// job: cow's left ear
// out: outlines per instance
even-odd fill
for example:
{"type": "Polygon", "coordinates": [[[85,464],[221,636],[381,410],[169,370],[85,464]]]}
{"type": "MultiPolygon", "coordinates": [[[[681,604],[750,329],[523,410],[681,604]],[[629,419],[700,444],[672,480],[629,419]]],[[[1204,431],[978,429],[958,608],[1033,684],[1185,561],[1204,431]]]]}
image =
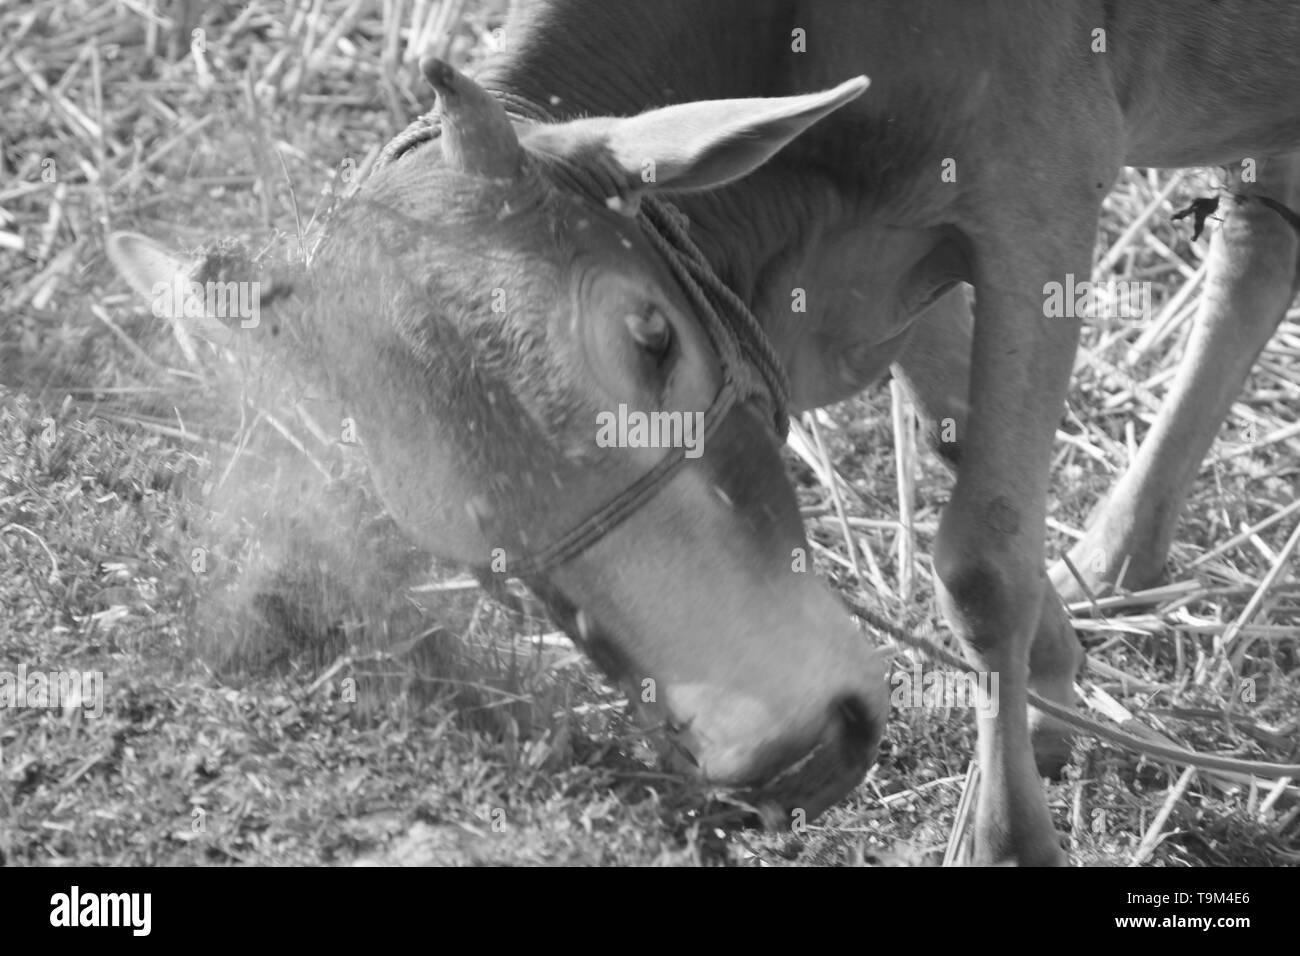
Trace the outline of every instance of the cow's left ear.
{"type": "Polygon", "coordinates": [[[532,127],[520,137],[526,148],[563,157],[579,164],[601,162],[625,178],[628,196],[633,199],[646,192],[702,190],[726,184],[753,171],[817,121],[859,96],[870,83],[863,75],[821,92],[787,97],[702,101],[660,108],[629,118],[598,117],[532,127]]]}

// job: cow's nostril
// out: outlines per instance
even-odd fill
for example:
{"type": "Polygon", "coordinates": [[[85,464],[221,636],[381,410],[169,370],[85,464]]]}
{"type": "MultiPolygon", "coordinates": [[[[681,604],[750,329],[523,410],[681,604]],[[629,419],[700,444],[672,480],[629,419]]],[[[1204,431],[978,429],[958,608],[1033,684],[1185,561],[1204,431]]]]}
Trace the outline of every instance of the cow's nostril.
{"type": "Polygon", "coordinates": [[[871,746],[877,740],[880,731],[864,700],[856,695],[844,695],[833,704],[833,711],[843,729],[845,744],[852,748],[863,748],[871,746]]]}

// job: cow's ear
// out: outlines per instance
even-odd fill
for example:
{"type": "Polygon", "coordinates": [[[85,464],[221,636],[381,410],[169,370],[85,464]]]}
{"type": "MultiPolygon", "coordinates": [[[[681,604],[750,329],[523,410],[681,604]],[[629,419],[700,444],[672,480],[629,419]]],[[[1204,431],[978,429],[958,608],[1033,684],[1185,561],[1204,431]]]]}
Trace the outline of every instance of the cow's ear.
{"type": "Polygon", "coordinates": [[[117,232],[110,235],[105,243],[108,257],[119,273],[136,292],[145,296],[151,296],[159,284],[171,285],[179,279],[182,284],[192,278],[196,263],[144,236],[129,232],[117,232]]]}
{"type": "Polygon", "coordinates": [[[149,299],[156,316],[173,319],[187,318],[197,334],[219,345],[228,346],[234,341],[231,331],[215,317],[207,315],[204,298],[193,294],[192,283],[200,262],[172,251],[151,239],[135,233],[117,232],[108,236],[105,247],[108,257],[119,273],[137,293],[149,299]]]}
{"type": "Polygon", "coordinates": [[[579,162],[611,163],[625,177],[628,193],[633,196],[657,190],[678,191],[703,190],[728,183],[753,171],[817,121],[859,96],[868,87],[867,77],[859,76],[823,92],[785,97],[702,101],[660,108],[629,118],[600,117],[533,127],[524,134],[526,147],[579,162]]]}

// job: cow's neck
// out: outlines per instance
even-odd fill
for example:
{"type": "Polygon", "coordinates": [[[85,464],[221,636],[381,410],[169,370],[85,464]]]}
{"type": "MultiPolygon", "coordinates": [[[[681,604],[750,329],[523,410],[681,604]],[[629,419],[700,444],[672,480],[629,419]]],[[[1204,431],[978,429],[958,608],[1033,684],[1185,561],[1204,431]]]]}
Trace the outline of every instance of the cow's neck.
{"type": "Polygon", "coordinates": [[[615,0],[595,4],[587,0],[533,0],[504,34],[502,54],[489,63],[484,75],[488,82],[530,97],[561,118],[584,115],[632,115],[651,108],[685,101],[774,94],[783,88],[782,77],[773,73],[774,51],[756,46],[748,23],[767,20],[762,34],[774,44],[788,41],[772,26],[782,19],[777,11],[791,6],[789,0],[661,0],[653,5],[628,3],[615,0]]]}

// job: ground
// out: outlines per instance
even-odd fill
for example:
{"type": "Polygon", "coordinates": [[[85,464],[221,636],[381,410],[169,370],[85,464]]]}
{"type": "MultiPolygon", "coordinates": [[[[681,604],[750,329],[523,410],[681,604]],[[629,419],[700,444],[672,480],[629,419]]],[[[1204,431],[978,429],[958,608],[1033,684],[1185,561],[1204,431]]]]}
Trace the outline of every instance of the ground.
{"type": "MultiPolygon", "coordinates": [[[[317,438],[303,423],[323,403],[307,395],[301,416],[264,379],[204,346],[193,360],[111,271],[102,252],[107,229],[133,229],[186,249],[214,235],[237,236],[256,250],[296,235],[387,139],[432,103],[410,56],[429,39],[457,64],[472,65],[499,38],[505,2],[362,5],[326,0],[310,9],[289,3],[167,5],[152,27],[137,5],[69,1],[8,4],[0,13],[0,88],[4,89],[0,242],[0,672],[77,669],[104,673],[105,713],[91,718],[78,709],[0,709],[0,861],[15,864],[365,863],[804,864],[935,865],[964,830],[958,811],[975,739],[967,711],[894,710],[879,764],[853,796],[797,833],[748,828],[732,799],[659,771],[616,693],[531,604],[521,617],[405,543],[377,503],[354,449],[317,438]]],[[[1294,763],[1300,727],[1300,586],[1285,564],[1294,511],[1206,561],[1197,558],[1295,502],[1300,440],[1283,432],[1300,400],[1300,311],[1293,311],[1248,386],[1200,478],[1168,567],[1179,590],[1076,613],[1094,664],[1084,680],[1090,694],[1188,747],[1294,763]],[[1189,680],[1193,668],[1281,562],[1251,623],[1250,692],[1189,680]]],[[[1108,200],[1097,248],[1113,276],[1152,283],[1154,320],[1090,322],[1054,475],[1051,552],[1058,555],[1141,438],[1179,352],[1206,242],[1170,216],[1217,183],[1215,170],[1188,172],[1160,199],[1172,175],[1129,170],[1108,200]],[[1111,254],[1125,227],[1150,206],[1147,227],[1111,254]],[[1132,364],[1124,356],[1138,341],[1151,346],[1132,364]]],[[[1285,865],[1300,861],[1300,789],[1261,787],[1200,773],[1178,789],[1181,771],[1085,739],[1048,799],[1075,863],[1172,866],[1285,865]],[[1169,819],[1144,839],[1163,807],[1169,819]]],[[[888,386],[816,416],[854,534],[869,551],[855,573],[825,471],[787,455],[822,573],[838,588],[910,627],[938,623],[925,553],[950,481],[928,451],[904,454],[914,482],[917,559],[900,558],[897,471],[888,386]]]]}

